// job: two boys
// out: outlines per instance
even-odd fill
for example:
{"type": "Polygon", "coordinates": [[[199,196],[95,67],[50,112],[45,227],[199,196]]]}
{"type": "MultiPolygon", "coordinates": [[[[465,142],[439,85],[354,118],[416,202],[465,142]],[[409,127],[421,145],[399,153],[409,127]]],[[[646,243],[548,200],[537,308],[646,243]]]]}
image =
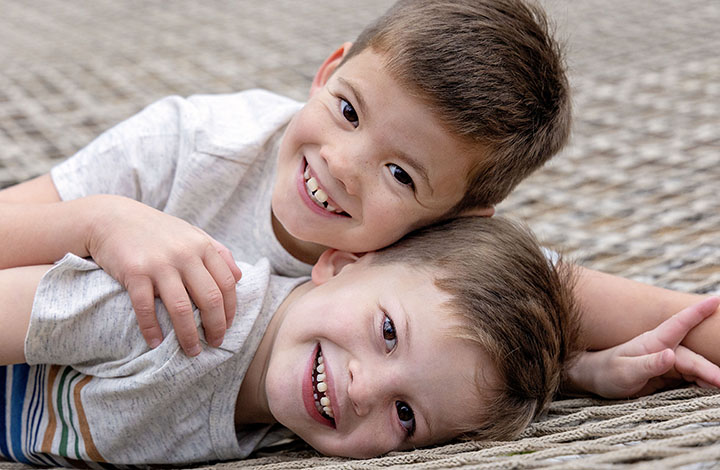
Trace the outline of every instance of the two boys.
{"type": "MultiPolygon", "coordinates": [[[[381,248],[414,229],[451,216],[492,215],[492,208],[524,177],[550,157],[566,142],[569,126],[568,88],[557,48],[548,36],[542,11],[517,1],[457,2],[418,1],[400,2],[360,37],[354,46],[344,45],[320,67],[305,106],[264,92],[164,100],[111,130],[48,175],[3,192],[0,199],[13,203],[0,206],[7,224],[0,229],[8,245],[19,248],[0,253],[0,266],[49,263],[68,252],[91,257],[127,288],[144,335],[152,346],[161,338],[152,296],[156,291],[170,312],[180,343],[192,354],[200,353],[190,297],[200,309],[208,343],[218,347],[236,309],[235,282],[240,276],[229,252],[246,262],[268,257],[274,270],[291,275],[305,274],[327,246],[358,253],[381,248]],[[96,196],[105,193],[127,196],[96,196]]],[[[693,299],[649,288],[637,297],[626,296],[627,285],[613,280],[617,297],[637,312],[635,323],[620,331],[614,312],[605,312],[607,278],[583,274],[576,292],[583,310],[585,342],[590,348],[609,348],[655,326],[693,299]],[[599,317],[610,318],[603,328],[592,328],[599,317]],[[673,301],[645,302],[648,297],[673,301]]],[[[658,376],[667,370],[667,356],[663,365],[644,373],[658,376]]]]}

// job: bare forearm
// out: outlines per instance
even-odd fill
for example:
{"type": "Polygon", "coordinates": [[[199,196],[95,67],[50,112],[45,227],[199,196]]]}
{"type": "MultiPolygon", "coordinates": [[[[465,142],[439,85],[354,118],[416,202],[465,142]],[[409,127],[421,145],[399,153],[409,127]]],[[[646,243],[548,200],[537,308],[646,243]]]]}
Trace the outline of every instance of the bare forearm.
{"type": "MultiPolygon", "coordinates": [[[[588,269],[580,268],[575,292],[582,312],[581,323],[585,344],[592,350],[606,349],[625,342],[646,331],[653,329],[665,320],[681,310],[702,300],[705,296],[674,291],[653,286],[588,269]]],[[[716,314],[703,322],[696,330],[703,331],[711,328],[720,334],[720,322],[716,321],[720,315],[716,314]]],[[[696,332],[694,329],[686,340],[695,342],[696,332]]]]}
{"type": "Polygon", "coordinates": [[[76,201],[34,204],[18,203],[0,203],[0,238],[3,242],[0,251],[0,269],[12,267],[51,263],[61,258],[64,254],[71,252],[82,257],[88,256],[87,245],[87,237],[90,231],[90,214],[86,210],[88,204],[82,200],[76,201]]]}

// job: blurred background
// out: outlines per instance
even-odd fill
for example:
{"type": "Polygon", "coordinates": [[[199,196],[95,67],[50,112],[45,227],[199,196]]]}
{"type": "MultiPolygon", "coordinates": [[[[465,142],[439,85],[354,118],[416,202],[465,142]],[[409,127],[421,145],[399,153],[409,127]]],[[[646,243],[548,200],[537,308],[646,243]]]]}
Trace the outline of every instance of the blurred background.
{"type": "MultiPolygon", "coordinates": [[[[586,266],[664,286],[688,291],[720,293],[720,27],[720,3],[716,0],[575,0],[550,0],[543,3],[557,27],[557,34],[565,44],[574,99],[574,129],[571,144],[542,170],[520,185],[513,195],[499,207],[499,212],[524,219],[547,245],[560,250],[586,266]]],[[[317,66],[343,41],[353,40],[362,27],[391,5],[391,0],[315,0],[311,2],[230,0],[92,0],[0,0],[0,188],[42,173],[83,146],[102,131],[165,95],[230,92],[259,86],[303,101],[317,66]]]]}

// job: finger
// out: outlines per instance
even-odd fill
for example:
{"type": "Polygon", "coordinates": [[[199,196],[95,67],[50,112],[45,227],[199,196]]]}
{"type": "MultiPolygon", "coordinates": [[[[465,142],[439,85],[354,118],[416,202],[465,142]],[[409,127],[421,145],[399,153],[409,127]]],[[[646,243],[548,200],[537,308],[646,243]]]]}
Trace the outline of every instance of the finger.
{"type": "Polygon", "coordinates": [[[677,346],[675,353],[676,358],[675,363],[675,368],[682,375],[685,380],[697,382],[701,381],[714,387],[720,387],[720,367],[693,351],[683,346],[677,346]]]}
{"type": "Polygon", "coordinates": [[[228,329],[234,320],[236,309],[236,294],[235,290],[236,284],[241,277],[241,273],[230,252],[226,249],[223,251],[217,251],[209,252],[204,260],[205,266],[212,276],[221,291],[223,298],[226,326],[228,329]]]}
{"type": "Polygon", "coordinates": [[[649,351],[656,350],[663,348],[670,348],[674,349],[685,337],[689,331],[700,323],[717,309],[720,299],[716,297],[711,297],[684,309],[674,315],[649,332],[646,339],[645,346],[649,351]]]}
{"type": "Polygon", "coordinates": [[[163,336],[157,317],[155,309],[155,303],[154,288],[152,282],[147,276],[133,276],[128,279],[125,286],[128,292],[142,335],[149,347],[154,349],[162,342],[163,336]]]}
{"type": "MultiPolygon", "coordinates": [[[[226,328],[226,320],[224,295],[213,277],[200,259],[196,259],[193,263],[187,265],[182,274],[184,283],[192,299],[200,310],[200,316],[207,343],[214,347],[221,346],[226,328]]],[[[225,277],[235,286],[231,275],[221,259],[222,266],[227,273],[225,277]]],[[[235,301],[235,293],[233,287],[230,297],[235,301]]]]}
{"type": "Polygon", "coordinates": [[[166,270],[156,281],[157,289],[160,297],[168,312],[179,343],[182,348],[188,356],[195,356],[199,354],[202,349],[200,345],[198,332],[194,316],[193,306],[180,276],[178,272],[173,270],[166,270]]]}
{"type": "Polygon", "coordinates": [[[238,267],[230,250],[220,243],[210,237],[211,242],[214,247],[216,252],[220,255],[227,265],[231,271],[236,282],[240,280],[242,276],[242,273],[239,267],[238,267]]]}
{"type": "Polygon", "coordinates": [[[621,392],[616,396],[634,396],[638,394],[645,394],[650,393],[657,388],[656,383],[659,377],[666,373],[672,368],[674,360],[674,354],[672,350],[668,349],[658,352],[644,355],[624,358],[620,371],[615,381],[617,389],[621,392]]]}
{"type": "Polygon", "coordinates": [[[710,389],[719,388],[716,386],[711,384],[704,381],[700,379],[697,379],[695,382],[698,386],[704,389],[710,389]]]}

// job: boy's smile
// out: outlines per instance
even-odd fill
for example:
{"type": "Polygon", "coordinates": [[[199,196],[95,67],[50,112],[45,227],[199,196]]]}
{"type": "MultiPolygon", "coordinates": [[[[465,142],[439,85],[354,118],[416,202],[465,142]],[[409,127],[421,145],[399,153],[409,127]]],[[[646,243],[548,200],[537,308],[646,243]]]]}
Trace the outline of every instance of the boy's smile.
{"type": "MultiPolygon", "coordinates": [[[[272,343],[263,381],[267,407],[274,418],[324,454],[360,457],[375,456],[389,451],[440,442],[455,436],[455,429],[466,423],[473,411],[482,409],[475,378],[480,364],[490,364],[476,346],[455,337],[452,329],[460,324],[446,308],[447,295],[436,288],[429,273],[394,264],[381,266],[370,265],[366,256],[353,263],[349,254],[330,250],[321,256],[313,272],[314,286],[303,285],[294,292],[285,309],[276,314],[266,335],[272,343]]],[[[483,379],[492,379],[492,369],[483,370],[483,379]]]]}
{"type": "Polygon", "coordinates": [[[465,192],[467,178],[476,157],[471,148],[444,128],[423,101],[413,96],[397,81],[385,71],[382,55],[367,49],[338,67],[346,50],[342,48],[328,58],[316,75],[308,102],[289,124],[279,149],[277,175],[273,191],[272,204],[276,234],[285,247],[299,259],[312,262],[326,246],[353,252],[371,251],[388,245],[412,230],[440,218],[458,202],[465,192]]]}

